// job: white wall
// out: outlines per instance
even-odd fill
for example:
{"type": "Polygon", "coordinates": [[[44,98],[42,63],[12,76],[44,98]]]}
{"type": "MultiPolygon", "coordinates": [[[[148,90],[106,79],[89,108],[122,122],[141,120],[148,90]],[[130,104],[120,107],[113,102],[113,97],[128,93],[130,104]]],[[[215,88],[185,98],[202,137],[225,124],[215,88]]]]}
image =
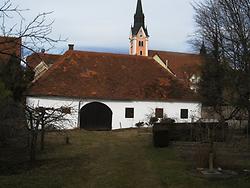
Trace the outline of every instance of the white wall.
{"type": "Polygon", "coordinates": [[[129,128],[134,126],[136,122],[142,121],[147,121],[146,115],[154,112],[156,108],[164,108],[164,114],[167,114],[167,117],[175,119],[178,122],[191,122],[193,118],[195,121],[201,117],[201,104],[197,102],[163,102],[141,101],[122,101],[100,100],[96,100],[86,99],[82,100],[78,99],[71,99],[51,97],[43,97],[38,98],[34,97],[27,97],[27,103],[37,106],[37,105],[47,107],[55,107],[68,106],[72,107],[72,114],[68,116],[71,121],[71,125],[75,128],[79,126],[79,119],[78,114],[79,110],[85,105],[91,102],[99,102],[103,103],[109,107],[113,111],[112,124],[112,129],[129,128]],[[125,118],[125,108],[134,108],[134,119],[129,119],[125,118]],[[180,119],[180,109],[189,109],[189,119],[180,119]]]}
{"type": "Polygon", "coordinates": [[[50,107],[59,108],[63,106],[66,107],[72,107],[71,114],[70,114],[64,117],[68,119],[68,121],[67,122],[66,120],[63,126],[69,129],[78,127],[78,112],[79,100],[67,99],[62,99],[50,97],[45,98],[27,97],[26,99],[26,103],[29,105],[36,107],[40,106],[45,107],[50,107]]]}

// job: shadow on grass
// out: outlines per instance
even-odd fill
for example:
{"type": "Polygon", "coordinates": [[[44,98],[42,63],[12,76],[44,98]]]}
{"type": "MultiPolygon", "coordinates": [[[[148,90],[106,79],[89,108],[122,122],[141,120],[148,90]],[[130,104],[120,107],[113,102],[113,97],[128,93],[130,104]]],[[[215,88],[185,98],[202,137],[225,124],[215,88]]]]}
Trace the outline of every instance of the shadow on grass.
{"type": "Polygon", "coordinates": [[[84,163],[84,157],[85,159],[86,164],[89,160],[89,159],[87,155],[83,156],[81,153],[81,156],[77,156],[69,158],[59,158],[43,159],[39,159],[32,163],[29,161],[16,162],[6,161],[0,161],[0,176],[20,175],[21,174],[32,172],[37,170],[48,169],[57,169],[58,171],[67,169],[77,169],[79,165],[79,163],[84,163]]]}

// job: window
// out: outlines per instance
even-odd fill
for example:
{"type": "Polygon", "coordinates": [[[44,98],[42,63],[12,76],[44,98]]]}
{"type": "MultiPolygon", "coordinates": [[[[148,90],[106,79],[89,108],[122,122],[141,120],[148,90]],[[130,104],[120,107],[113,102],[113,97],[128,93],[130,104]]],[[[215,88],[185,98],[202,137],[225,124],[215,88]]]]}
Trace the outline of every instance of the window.
{"type": "Polygon", "coordinates": [[[126,108],[125,111],[125,118],[134,118],[134,108],[126,108]]]}
{"type": "Polygon", "coordinates": [[[141,50],[140,53],[141,56],[143,54],[141,50]]]}
{"type": "Polygon", "coordinates": [[[142,47],[143,47],[143,41],[139,41],[139,46],[142,47]]]}
{"type": "Polygon", "coordinates": [[[158,118],[163,118],[163,108],[156,108],[155,111],[155,117],[158,118]]]}
{"type": "Polygon", "coordinates": [[[71,108],[69,107],[61,107],[61,112],[65,114],[71,114],[71,108]]]}
{"type": "Polygon", "coordinates": [[[181,109],[181,119],[188,119],[188,109],[181,109]]]}

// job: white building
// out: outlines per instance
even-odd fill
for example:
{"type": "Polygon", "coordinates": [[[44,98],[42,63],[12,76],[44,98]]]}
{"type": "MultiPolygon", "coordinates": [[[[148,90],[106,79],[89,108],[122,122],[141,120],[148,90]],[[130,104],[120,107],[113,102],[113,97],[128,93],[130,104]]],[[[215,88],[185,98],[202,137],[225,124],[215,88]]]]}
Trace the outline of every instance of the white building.
{"type": "Polygon", "coordinates": [[[81,127],[87,129],[113,129],[133,127],[138,121],[145,121],[147,115],[156,111],[161,118],[165,114],[170,118],[174,119],[178,122],[190,122],[200,117],[200,104],[195,95],[185,84],[159,65],[153,58],[149,57],[135,56],[114,54],[76,51],[74,50],[69,50],[40,78],[34,82],[29,91],[27,98],[27,103],[36,106],[57,107],[66,106],[70,107],[72,112],[69,116],[73,123],[73,127],[81,127]]]}
{"type": "MultiPolygon", "coordinates": [[[[144,16],[141,1],[138,0],[134,26],[131,28],[130,45],[130,55],[78,51],[74,50],[73,45],[69,45],[69,50],[64,54],[56,57],[46,53],[46,61],[51,63],[48,67],[38,79],[34,81],[27,95],[27,102],[29,105],[49,107],[57,107],[66,106],[70,108],[68,117],[72,122],[67,126],[75,128],[79,127],[89,130],[107,130],[134,127],[136,123],[141,121],[145,122],[148,115],[155,116],[159,118],[166,116],[174,119],[178,122],[189,122],[197,120],[201,117],[201,105],[195,93],[190,88],[194,85],[189,81],[198,73],[197,67],[201,62],[200,55],[170,52],[154,51],[148,51],[148,41],[149,35],[144,23],[144,16]]],[[[38,65],[45,62],[35,58],[29,58],[32,65],[38,65]]]]}
{"type": "Polygon", "coordinates": [[[128,128],[135,127],[135,124],[139,122],[148,122],[148,115],[152,115],[154,112],[161,111],[169,117],[174,119],[178,122],[189,122],[197,120],[200,118],[200,104],[197,102],[170,102],[148,101],[129,101],[88,99],[78,99],[58,97],[28,97],[27,102],[28,104],[37,106],[56,107],[66,106],[71,108],[71,114],[69,114],[68,118],[70,121],[65,121],[67,128],[76,128],[80,127],[89,130],[106,130],[128,128]]]}

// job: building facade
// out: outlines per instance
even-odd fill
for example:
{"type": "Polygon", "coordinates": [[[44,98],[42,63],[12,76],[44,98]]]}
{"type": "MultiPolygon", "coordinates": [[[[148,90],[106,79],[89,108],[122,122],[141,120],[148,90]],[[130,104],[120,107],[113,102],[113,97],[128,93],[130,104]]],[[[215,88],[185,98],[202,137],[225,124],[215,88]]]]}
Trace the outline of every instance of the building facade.
{"type": "Polygon", "coordinates": [[[148,50],[148,42],[149,36],[145,21],[141,0],[138,0],[136,10],[134,17],[134,24],[131,28],[129,55],[106,53],[80,51],[74,50],[73,46],[69,44],[69,49],[62,55],[55,56],[51,54],[40,54],[39,58],[36,58],[36,54],[28,58],[31,65],[38,65],[45,62],[49,63],[48,69],[40,76],[35,80],[29,90],[27,97],[27,104],[36,107],[40,106],[47,107],[65,107],[69,108],[68,121],[64,121],[67,128],[82,128],[88,130],[109,130],[134,127],[137,122],[147,122],[149,117],[154,117],[161,118],[165,117],[174,119],[177,122],[190,122],[197,121],[201,116],[201,104],[198,97],[190,88],[190,79],[199,72],[197,68],[202,61],[199,55],[173,52],[165,52],[154,50],[148,50]]]}
{"type": "Polygon", "coordinates": [[[31,96],[27,98],[27,103],[32,106],[44,106],[48,107],[59,108],[63,106],[71,108],[70,113],[66,118],[70,121],[65,121],[66,127],[70,129],[73,128],[82,128],[88,130],[111,130],[135,127],[135,124],[139,122],[145,122],[145,123],[149,121],[149,117],[154,117],[157,113],[158,118],[162,118],[166,116],[175,120],[175,121],[180,123],[185,122],[192,122],[197,121],[200,117],[201,112],[200,110],[202,105],[198,102],[178,102],[146,101],[111,100],[91,99],[79,99],[60,97],[37,97],[31,96]],[[99,114],[105,114],[103,116],[99,114]]]}

